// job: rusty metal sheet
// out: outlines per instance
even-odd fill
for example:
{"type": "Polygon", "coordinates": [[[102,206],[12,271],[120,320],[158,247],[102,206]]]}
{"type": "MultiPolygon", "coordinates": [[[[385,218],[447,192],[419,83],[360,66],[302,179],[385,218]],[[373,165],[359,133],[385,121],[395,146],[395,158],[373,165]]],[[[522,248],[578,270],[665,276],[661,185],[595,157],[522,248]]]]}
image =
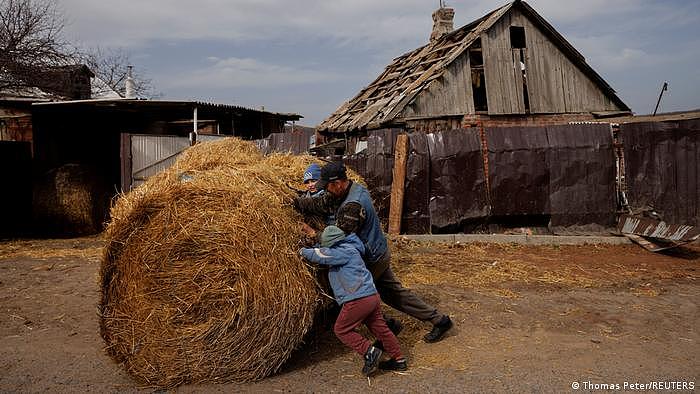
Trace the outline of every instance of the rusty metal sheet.
{"type": "Polygon", "coordinates": [[[683,245],[673,242],[669,241],[665,241],[653,238],[645,237],[633,234],[622,234],[627,238],[649,251],[657,252],[677,247],[683,245]]]}
{"type": "Polygon", "coordinates": [[[624,146],[624,162],[628,201],[633,210],[649,207],[659,213],[664,221],[674,223],[684,223],[695,226],[700,226],[700,120],[693,120],[621,124],[620,133],[624,146]]]}
{"type": "Polygon", "coordinates": [[[549,171],[549,207],[550,221],[549,228],[556,234],[563,233],[567,234],[597,232],[614,227],[617,204],[616,199],[615,155],[613,149],[612,132],[609,124],[578,124],[570,125],[547,126],[546,130],[549,147],[546,152],[546,161],[549,171]]]}
{"type": "Polygon", "coordinates": [[[371,195],[374,201],[375,207],[381,219],[387,219],[389,214],[391,187],[393,178],[394,150],[396,138],[400,130],[396,129],[381,129],[369,132],[367,140],[367,163],[365,179],[371,190],[371,195]]]}
{"type": "Polygon", "coordinates": [[[644,217],[627,215],[621,215],[618,221],[618,230],[624,234],[632,234],[676,242],[691,242],[700,239],[700,227],[681,224],[670,224],[662,221],[644,217]]]}
{"type": "Polygon", "coordinates": [[[430,214],[429,210],[430,188],[430,158],[426,133],[419,132],[409,134],[409,150],[406,173],[403,214],[402,217],[402,232],[408,234],[419,234],[430,233],[430,214]]]}
{"type": "Polygon", "coordinates": [[[430,194],[429,207],[431,226],[434,231],[442,231],[450,228],[457,229],[466,220],[488,217],[490,210],[487,192],[486,178],[484,174],[480,135],[477,129],[458,129],[427,134],[427,138],[430,160],[430,194]]]}
{"type": "Polygon", "coordinates": [[[391,188],[393,176],[394,148],[396,137],[401,130],[399,129],[381,129],[368,132],[367,145],[367,149],[357,154],[348,156],[344,158],[345,164],[355,170],[365,179],[376,209],[381,219],[386,220],[389,214],[391,188]]]}
{"type": "Polygon", "coordinates": [[[492,212],[493,216],[528,215],[539,215],[549,213],[549,192],[550,172],[547,165],[547,151],[548,145],[546,128],[542,127],[499,127],[486,129],[486,135],[488,150],[489,181],[492,212]]]}

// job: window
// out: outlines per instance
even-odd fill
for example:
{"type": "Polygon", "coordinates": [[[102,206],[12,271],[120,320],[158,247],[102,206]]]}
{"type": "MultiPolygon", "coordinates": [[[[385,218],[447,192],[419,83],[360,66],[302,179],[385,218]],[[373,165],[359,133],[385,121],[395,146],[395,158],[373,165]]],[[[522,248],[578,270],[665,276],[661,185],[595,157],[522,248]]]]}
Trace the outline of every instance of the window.
{"type": "Polygon", "coordinates": [[[522,73],[523,95],[524,109],[526,113],[530,113],[529,97],[528,92],[526,66],[526,40],[524,27],[518,26],[510,26],[510,33],[511,47],[513,50],[513,56],[514,66],[522,73]]]}
{"type": "Polygon", "coordinates": [[[479,112],[484,111],[488,111],[487,98],[485,82],[484,68],[482,51],[480,38],[475,41],[475,43],[468,50],[471,72],[471,76],[474,110],[479,112]]]}
{"type": "Polygon", "coordinates": [[[511,48],[516,49],[522,48],[526,48],[525,30],[524,27],[516,26],[510,26],[510,30],[511,48]]]}
{"type": "Polygon", "coordinates": [[[470,64],[472,68],[477,67],[483,67],[483,57],[482,52],[480,48],[476,48],[478,49],[470,49],[469,54],[470,64]]]}

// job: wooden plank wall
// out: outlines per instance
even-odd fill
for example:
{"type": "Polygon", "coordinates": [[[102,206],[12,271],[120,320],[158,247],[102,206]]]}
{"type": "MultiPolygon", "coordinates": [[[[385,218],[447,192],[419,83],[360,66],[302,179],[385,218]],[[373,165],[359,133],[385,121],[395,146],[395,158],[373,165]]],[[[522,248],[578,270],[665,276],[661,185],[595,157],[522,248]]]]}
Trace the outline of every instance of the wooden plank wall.
{"type": "Polygon", "coordinates": [[[567,112],[561,60],[562,56],[557,47],[518,11],[517,25],[525,27],[526,46],[525,53],[526,73],[530,107],[531,113],[563,113],[567,112]]]}
{"type": "Polygon", "coordinates": [[[510,26],[521,26],[525,28],[526,43],[525,58],[528,95],[531,113],[570,113],[620,110],[600,88],[560,51],[556,45],[526,17],[516,9],[512,9],[487,32],[482,34],[489,114],[507,114],[524,113],[521,75],[519,71],[519,61],[510,45],[510,26]]]}
{"type": "Polygon", "coordinates": [[[512,11],[507,13],[487,31],[481,34],[482,48],[489,114],[525,114],[522,78],[519,59],[514,57],[510,41],[510,26],[513,24],[517,25],[518,21],[512,21],[513,17],[519,16],[512,11]]]}
{"type": "Polygon", "coordinates": [[[466,51],[449,65],[443,76],[432,81],[427,89],[423,90],[416,98],[413,103],[407,106],[399,117],[404,118],[438,115],[452,115],[474,113],[473,99],[470,66],[467,52],[466,51]]]}

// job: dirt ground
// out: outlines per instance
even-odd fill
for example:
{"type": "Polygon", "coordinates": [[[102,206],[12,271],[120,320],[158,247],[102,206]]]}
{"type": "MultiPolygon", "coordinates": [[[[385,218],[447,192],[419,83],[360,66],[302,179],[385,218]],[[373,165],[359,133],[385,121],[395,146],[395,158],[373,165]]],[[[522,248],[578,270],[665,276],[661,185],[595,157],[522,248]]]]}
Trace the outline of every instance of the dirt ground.
{"type": "MultiPolygon", "coordinates": [[[[700,300],[700,245],[662,254],[652,254],[637,246],[531,246],[481,244],[459,245],[425,245],[403,241],[393,243],[393,266],[399,277],[427,301],[452,316],[456,326],[442,342],[427,345],[420,339],[429,327],[406,316],[389,311],[407,326],[398,337],[410,362],[406,373],[380,373],[368,380],[360,374],[361,359],[343,347],[330,331],[315,334],[296,352],[279,373],[256,383],[191,385],[180,387],[179,392],[498,392],[571,392],[573,385],[586,392],[612,385],[658,382],[685,382],[697,387],[700,376],[700,345],[698,304],[700,300]]],[[[0,392],[131,392],[154,391],[140,386],[103,352],[103,342],[99,335],[97,310],[99,262],[103,240],[99,237],[62,240],[31,240],[0,242],[0,392]]]]}

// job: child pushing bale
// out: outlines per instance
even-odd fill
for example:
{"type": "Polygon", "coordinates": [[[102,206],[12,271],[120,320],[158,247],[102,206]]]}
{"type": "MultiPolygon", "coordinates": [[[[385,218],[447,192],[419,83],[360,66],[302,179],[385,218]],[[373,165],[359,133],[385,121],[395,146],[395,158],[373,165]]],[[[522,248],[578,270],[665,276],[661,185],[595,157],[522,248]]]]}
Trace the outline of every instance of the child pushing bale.
{"type": "Polygon", "coordinates": [[[313,274],[297,253],[301,243],[298,228],[302,218],[290,205],[295,192],[286,185],[298,179],[313,158],[284,155],[264,157],[250,144],[233,138],[197,145],[187,150],[172,168],[151,178],[138,188],[120,198],[111,209],[111,221],[106,230],[107,244],[101,267],[101,334],[107,345],[107,352],[131,374],[147,384],[162,387],[173,387],[184,383],[205,382],[246,381],[260,379],[277,371],[306,334],[320,305],[320,294],[313,274]]]}

